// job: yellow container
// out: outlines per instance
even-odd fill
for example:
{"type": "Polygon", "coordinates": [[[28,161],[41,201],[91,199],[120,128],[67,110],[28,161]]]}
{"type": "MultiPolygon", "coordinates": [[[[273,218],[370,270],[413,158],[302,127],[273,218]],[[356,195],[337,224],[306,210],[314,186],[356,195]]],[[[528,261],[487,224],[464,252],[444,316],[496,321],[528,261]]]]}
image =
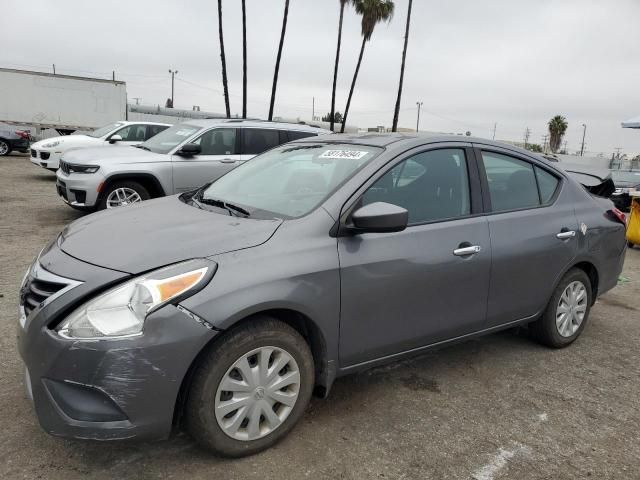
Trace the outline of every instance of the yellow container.
{"type": "Polygon", "coordinates": [[[633,197],[631,204],[631,210],[630,217],[628,223],[626,235],[627,240],[629,244],[636,245],[640,245],[640,197],[633,197]]]}

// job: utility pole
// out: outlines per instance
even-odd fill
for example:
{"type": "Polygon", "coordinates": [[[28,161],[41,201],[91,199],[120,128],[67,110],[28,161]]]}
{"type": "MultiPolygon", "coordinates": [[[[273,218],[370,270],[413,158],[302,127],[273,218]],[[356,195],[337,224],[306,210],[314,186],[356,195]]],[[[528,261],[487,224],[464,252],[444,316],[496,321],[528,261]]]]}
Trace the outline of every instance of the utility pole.
{"type": "Polygon", "coordinates": [[[542,136],[543,144],[543,152],[546,153],[547,153],[547,142],[549,135],[547,134],[542,136]]]}
{"type": "Polygon", "coordinates": [[[493,134],[492,139],[495,140],[496,129],[497,127],[497,122],[495,122],[494,125],[493,130],[493,134]]]}
{"type": "Polygon", "coordinates": [[[529,138],[531,133],[529,128],[528,127],[525,129],[524,138],[524,148],[526,149],[527,147],[529,138]]]}
{"type": "Polygon", "coordinates": [[[584,152],[585,141],[586,131],[586,124],[582,124],[583,128],[583,135],[581,149],[580,156],[583,156],[584,152]]]}
{"type": "Polygon", "coordinates": [[[55,64],[52,64],[53,68],[53,74],[55,75],[56,73],[56,69],[55,64]]]}
{"type": "Polygon", "coordinates": [[[170,69],[168,71],[171,75],[171,105],[173,109],[174,107],[174,79],[175,75],[179,72],[176,70],[175,71],[170,69]]]}
{"type": "Polygon", "coordinates": [[[563,152],[564,150],[565,154],[568,154],[567,146],[567,142],[565,139],[564,143],[563,152]]]}
{"type": "Polygon", "coordinates": [[[417,108],[417,117],[416,132],[420,131],[419,130],[420,112],[423,102],[416,102],[417,108]]]}
{"type": "Polygon", "coordinates": [[[315,119],[315,97],[312,97],[312,115],[311,120],[314,121],[315,119]]]}
{"type": "Polygon", "coordinates": [[[141,97],[134,97],[132,98],[136,101],[136,105],[139,105],[139,101],[143,98],[141,97]]]}

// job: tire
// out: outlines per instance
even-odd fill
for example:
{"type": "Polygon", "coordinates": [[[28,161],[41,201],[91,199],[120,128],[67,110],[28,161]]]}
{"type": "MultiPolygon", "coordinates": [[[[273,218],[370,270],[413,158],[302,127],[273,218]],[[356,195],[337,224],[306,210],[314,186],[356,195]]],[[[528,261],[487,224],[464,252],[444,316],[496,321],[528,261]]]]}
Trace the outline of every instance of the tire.
{"type": "MultiPolygon", "coordinates": [[[[574,268],[566,273],[557,286],[542,316],[530,325],[530,330],[534,338],[541,343],[552,348],[559,348],[566,347],[578,338],[584,329],[587,323],[592,303],[592,288],[588,275],[582,270],[574,268]],[[564,323],[560,316],[561,300],[568,287],[581,284],[585,297],[577,303],[576,314],[568,313],[569,317],[564,323]],[[577,328],[578,318],[580,311],[584,312],[577,328]],[[560,333],[564,324],[565,328],[564,334],[560,333]],[[555,322],[558,316],[559,323],[555,322]]],[[[568,304],[563,298],[563,305],[568,304]]]]}
{"type": "MultiPolygon", "coordinates": [[[[314,366],[312,354],[306,341],[296,330],[284,323],[269,317],[259,317],[227,332],[208,349],[194,372],[187,396],[184,413],[187,430],[200,445],[217,455],[227,457],[239,457],[251,455],[271,447],[287,435],[303,415],[310,400],[314,384],[314,366]],[[249,405],[236,410],[228,410],[227,417],[222,417],[219,405],[232,400],[231,394],[222,389],[222,380],[236,381],[235,385],[250,383],[235,365],[253,351],[256,359],[262,357],[261,353],[270,351],[264,347],[274,348],[274,356],[267,357],[271,368],[288,354],[295,362],[287,361],[284,367],[275,372],[273,380],[284,379],[289,375],[295,375],[296,367],[299,374],[297,385],[293,384],[275,392],[280,395],[294,395],[297,387],[297,398],[291,406],[276,402],[270,407],[265,407],[273,400],[267,388],[260,392],[260,386],[250,390],[249,405]],[[249,421],[256,405],[260,406],[258,421],[259,437],[249,438],[251,427],[249,421]],[[235,435],[246,437],[241,439],[232,436],[223,429],[217,417],[224,423],[240,425],[235,435]],[[281,422],[272,427],[265,408],[269,408],[281,422]],[[238,375],[243,382],[238,382],[238,375]]],[[[252,365],[250,361],[246,364],[255,372],[260,371],[260,364],[252,365]]]]}
{"type": "Polygon", "coordinates": [[[634,243],[633,243],[629,241],[627,243],[628,248],[629,248],[633,249],[634,247],[634,243]]]}
{"type": "MultiPolygon", "coordinates": [[[[134,191],[140,199],[130,203],[136,203],[139,201],[149,200],[150,196],[148,190],[138,182],[124,180],[126,181],[117,181],[109,185],[101,195],[100,201],[97,206],[97,210],[102,210],[108,208],[108,201],[110,200],[110,196],[117,190],[134,191]]],[[[109,207],[113,209],[117,207],[109,207]]]]}
{"type": "Polygon", "coordinates": [[[0,156],[6,156],[10,154],[12,150],[10,144],[5,140],[0,139],[0,156]]]}

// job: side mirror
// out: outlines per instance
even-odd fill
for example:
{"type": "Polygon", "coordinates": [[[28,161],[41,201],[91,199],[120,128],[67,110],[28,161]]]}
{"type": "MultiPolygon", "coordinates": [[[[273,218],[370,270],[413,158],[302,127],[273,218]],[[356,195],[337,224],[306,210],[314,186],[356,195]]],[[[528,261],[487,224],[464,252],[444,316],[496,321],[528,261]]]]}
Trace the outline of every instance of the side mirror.
{"type": "Polygon", "coordinates": [[[112,144],[117,143],[115,142],[121,141],[123,140],[121,136],[117,134],[113,135],[109,138],[109,143],[112,144]]]}
{"type": "Polygon", "coordinates": [[[193,143],[187,143],[181,147],[181,149],[176,152],[178,155],[185,156],[192,156],[197,155],[201,153],[201,146],[197,144],[193,143]]]}
{"type": "Polygon", "coordinates": [[[355,234],[362,233],[379,233],[398,232],[403,230],[407,227],[408,221],[408,211],[399,206],[383,202],[376,202],[360,208],[351,215],[353,225],[349,227],[350,231],[355,234]]]}

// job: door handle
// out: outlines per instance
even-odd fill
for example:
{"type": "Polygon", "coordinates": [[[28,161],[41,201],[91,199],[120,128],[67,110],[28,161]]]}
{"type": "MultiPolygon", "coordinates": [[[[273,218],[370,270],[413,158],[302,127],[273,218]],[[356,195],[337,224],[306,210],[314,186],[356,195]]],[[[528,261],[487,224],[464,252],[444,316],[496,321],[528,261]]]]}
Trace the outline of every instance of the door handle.
{"type": "Polygon", "coordinates": [[[463,247],[453,250],[453,255],[458,256],[466,256],[475,254],[480,252],[481,251],[481,247],[477,245],[473,245],[469,246],[463,247]]]}
{"type": "Polygon", "coordinates": [[[576,236],[576,232],[572,230],[570,231],[562,231],[556,234],[556,237],[559,239],[564,240],[569,239],[576,236]]]}
{"type": "Polygon", "coordinates": [[[224,158],[226,159],[223,159],[219,162],[227,164],[234,163],[236,162],[236,160],[228,158],[224,158]]]}

